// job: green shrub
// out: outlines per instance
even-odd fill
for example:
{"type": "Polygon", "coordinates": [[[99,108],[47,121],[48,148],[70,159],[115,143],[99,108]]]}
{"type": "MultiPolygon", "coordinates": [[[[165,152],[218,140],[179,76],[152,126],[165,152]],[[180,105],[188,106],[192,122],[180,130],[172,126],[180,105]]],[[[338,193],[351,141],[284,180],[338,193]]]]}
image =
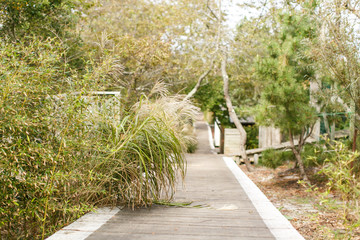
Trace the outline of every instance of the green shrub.
{"type": "MultiPolygon", "coordinates": [[[[346,230],[346,234],[353,235],[353,230],[359,226],[360,212],[359,206],[360,190],[359,161],[359,152],[352,152],[344,143],[336,141],[331,145],[328,146],[330,153],[324,161],[322,165],[322,169],[318,173],[325,177],[327,190],[322,194],[321,204],[323,207],[331,209],[335,207],[338,208],[343,209],[343,215],[338,217],[343,219],[343,223],[346,230]],[[329,192],[341,199],[341,202],[332,197],[328,198],[329,192]]],[[[311,188],[309,189],[318,191],[318,188],[311,188]]],[[[311,157],[316,159],[316,156],[311,157]]]]}
{"type": "MultiPolygon", "coordinates": [[[[154,101],[144,100],[132,107],[126,107],[129,111],[124,110],[125,106],[106,98],[95,98],[90,91],[101,89],[97,84],[98,80],[90,71],[84,75],[75,69],[69,68],[62,60],[66,49],[55,39],[29,39],[27,44],[9,44],[0,42],[0,186],[0,229],[1,239],[36,239],[43,238],[96,206],[112,204],[126,204],[132,206],[147,205],[160,198],[160,193],[165,193],[171,198],[178,174],[184,175],[185,165],[183,155],[186,150],[186,145],[194,142],[194,136],[189,136],[184,127],[196,110],[189,102],[180,101],[180,97],[161,97],[154,101]]],[[[98,70],[94,65],[92,69],[98,70]]]]}
{"type": "Polygon", "coordinates": [[[263,151],[260,159],[259,162],[260,165],[270,168],[275,169],[283,164],[287,161],[291,161],[294,160],[294,154],[290,151],[283,151],[272,149],[268,149],[264,151],[263,151]]]}
{"type": "MultiPolygon", "coordinates": [[[[321,165],[328,157],[332,155],[332,151],[327,149],[326,143],[316,143],[314,144],[306,144],[302,150],[301,155],[302,158],[306,167],[317,166],[321,165]]],[[[276,150],[272,149],[268,149],[263,152],[258,164],[274,169],[280,166],[287,161],[295,161],[295,157],[292,151],[276,150]]]]}
{"type": "Polygon", "coordinates": [[[246,149],[253,149],[258,148],[258,133],[259,131],[258,126],[254,125],[250,125],[248,126],[244,126],[245,132],[246,130],[247,136],[246,149]]]}
{"type": "Polygon", "coordinates": [[[335,142],[335,145],[331,146],[332,150],[332,154],[325,159],[323,167],[320,173],[324,174],[328,179],[327,187],[328,186],[330,190],[337,190],[340,194],[343,200],[347,202],[350,201],[354,201],[357,203],[354,205],[358,206],[358,202],[360,195],[360,181],[358,172],[355,171],[359,164],[358,157],[359,159],[359,153],[350,151],[343,143],[339,142],[335,142]]]}
{"type": "Polygon", "coordinates": [[[197,147],[197,143],[192,143],[194,144],[189,144],[187,147],[187,153],[195,153],[195,150],[196,152],[198,145],[197,147]]]}
{"type": "Polygon", "coordinates": [[[302,152],[301,156],[306,167],[317,166],[322,165],[325,160],[330,156],[331,156],[332,152],[331,150],[329,151],[325,143],[319,142],[320,143],[310,144],[306,144],[303,149],[302,152]]]}
{"type": "Polygon", "coordinates": [[[50,232],[54,226],[60,226],[82,213],[89,210],[92,205],[83,202],[81,190],[83,182],[84,174],[76,174],[76,169],[82,169],[80,160],[86,153],[78,138],[85,129],[81,124],[85,116],[81,114],[75,117],[73,112],[80,112],[84,107],[79,98],[73,98],[64,110],[66,118],[60,123],[54,116],[51,100],[47,97],[59,93],[74,90],[80,85],[67,81],[66,67],[61,61],[65,50],[58,41],[51,39],[44,41],[29,38],[28,44],[8,44],[1,41],[0,54],[0,100],[0,184],[1,188],[0,195],[0,231],[3,239],[26,238],[39,238],[46,226],[50,232]]]}

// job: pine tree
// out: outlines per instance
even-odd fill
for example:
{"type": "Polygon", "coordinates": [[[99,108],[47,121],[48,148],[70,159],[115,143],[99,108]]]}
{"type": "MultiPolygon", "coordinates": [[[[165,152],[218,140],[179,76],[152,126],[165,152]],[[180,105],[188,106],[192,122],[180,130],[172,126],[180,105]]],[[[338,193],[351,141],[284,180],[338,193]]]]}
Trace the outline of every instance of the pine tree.
{"type": "Polygon", "coordinates": [[[301,12],[289,8],[278,15],[276,22],[279,27],[273,34],[273,39],[268,46],[268,56],[258,61],[256,71],[257,75],[263,82],[264,88],[262,93],[260,105],[257,118],[260,123],[267,125],[272,125],[281,129],[282,132],[288,134],[289,140],[303,179],[308,182],[301,156],[301,151],[307,138],[311,135],[312,127],[316,121],[316,113],[314,108],[309,104],[310,97],[309,90],[310,82],[314,75],[311,59],[307,57],[306,51],[308,50],[307,43],[313,40],[315,36],[315,28],[311,18],[311,14],[305,11],[301,12]],[[295,139],[297,135],[298,141],[297,147],[295,139]]]}

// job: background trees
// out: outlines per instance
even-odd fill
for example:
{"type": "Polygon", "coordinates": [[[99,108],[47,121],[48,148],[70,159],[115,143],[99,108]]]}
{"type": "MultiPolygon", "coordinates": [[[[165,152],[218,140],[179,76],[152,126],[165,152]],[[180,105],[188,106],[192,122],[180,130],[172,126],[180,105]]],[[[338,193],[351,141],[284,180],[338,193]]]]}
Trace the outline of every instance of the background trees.
{"type": "Polygon", "coordinates": [[[319,39],[313,50],[313,55],[317,62],[321,76],[328,76],[328,83],[331,87],[331,93],[327,94],[331,97],[328,102],[338,106],[338,110],[345,112],[352,112],[351,131],[351,136],[354,136],[354,132],[358,130],[359,111],[358,113],[359,104],[359,83],[358,79],[359,71],[359,61],[358,50],[359,36],[358,32],[359,20],[358,12],[357,8],[359,3],[358,1],[321,1],[319,14],[322,24],[319,39]]]}
{"type": "Polygon", "coordinates": [[[6,37],[13,41],[22,41],[24,36],[32,34],[46,36],[53,36],[66,34],[65,31],[68,27],[74,26],[74,18],[76,18],[76,14],[72,14],[71,9],[75,7],[77,2],[73,1],[53,0],[48,1],[22,0],[11,0],[7,1],[1,1],[0,4],[1,13],[0,20],[2,24],[1,30],[0,32],[2,37],[6,37]]]}
{"type": "Polygon", "coordinates": [[[199,78],[208,69],[212,61],[212,52],[216,45],[215,39],[216,20],[211,14],[212,0],[206,3],[190,0],[169,2],[165,1],[152,1],[105,1],[86,12],[87,16],[82,25],[84,29],[82,33],[83,39],[95,48],[97,61],[110,65],[123,67],[122,74],[107,80],[108,88],[122,88],[130,98],[137,98],[143,93],[148,93],[155,83],[160,81],[166,83],[171,90],[175,92],[182,91],[199,78]],[[106,60],[104,55],[105,51],[107,52],[106,60]]]}

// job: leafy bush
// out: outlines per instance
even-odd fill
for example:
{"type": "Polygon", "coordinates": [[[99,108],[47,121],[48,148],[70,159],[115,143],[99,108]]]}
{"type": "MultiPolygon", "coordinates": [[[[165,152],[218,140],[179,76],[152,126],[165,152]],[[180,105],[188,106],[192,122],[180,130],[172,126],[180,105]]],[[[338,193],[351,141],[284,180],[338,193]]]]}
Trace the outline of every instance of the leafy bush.
{"type": "MultiPolygon", "coordinates": [[[[234,127],[230,120],[223,92],[223,83],[217,78],[212,79],[212,80],[201,86],[194,96],[195,99],[202,111],[209,111],[214,113],[214,119],[217,118],[223,127],[234,127]]],[[[194,86],[189,86],[189,92],[193,87],[194,86]]]]}
{"type": "Polygon", "coordinates": [[[325,160],[332,155],[332,151],[329,151],[326,144],[322,142],[318,142],[320,143],[310,144],[306,144],[303,149],[301,157],[302,156],[304,163],[305,167],[317,166],[322,165],[325,160]]]}
{"type": "Polygon", "coordinates": [[[281,151],[273,149],[268,149],[264,151],[263,150],[261,158],[259,160],[259,164],[266,167],[270,168],[275,169],[283,164],[287,161],[294,160],[294,154],[290,151],[281,151]]]}
{"type": "MultiPolygon", "coordinates": [[[[83,205],[81,195],[77,193],[76,187],[81,186],[83,175],[70,174],[72,169],[80,169],[76,158],[81,156],[81,146],[76,146],[72,141],[68,141],[68,136],[75,132],[77,136],[81,134],[74,131],[81,126],[82,115],[77,116],[78,123],[74,122],[73,116],[59,125],[53,117],[51,101],[46,97],[71,89],[64,73],[66,69],[60,60],[64,51],[59,42],[52,40],[41,41],[37,39],[29,39],[28,44],[8,44],[1,41],[0,56],[1,61],[0,68],[0,150],[0,184],[2,189],[0,195],[0,225],[2,238],[29,238],[41,235],[45,225],[49,224],[49,231],[54,224],[49,222],[49,215],[60,225],[82,212],[87,211],[90,206],[83,205]]],[[[70,116],[75,109],[82,109],[82,104],[74,98],[68,108],[63,110],[70,116]]]]}
{"type": "MultiPolygon", "coordinates": [[[[301,156],[303,160],[306,167],[317,166],[321,165],[328,157],[332,155],[332,151],[329,151],[325,143],[317,143],[315,144],[306,144],[302,150],[301,156]]],[[[262,153],[262,157],[260,159],[259,164],[274,169],[280,166],[287,161],[295,161],[295,157],[292,151],[277,150],[271,149],[267,149],[262,153]]]]}
{"type": "Polygon", "coordinates": [[[258,126],[254,125],[250,125],[248,126],[244,126],[245,132],[246,130],[247,136],[246,149],[254,149],[258,147],[258,135],[259,129],[258,131],[258,126]]]}
{"type": "MultiPolygon", "coordinates": [[[[83,73],[71,68],[62,60],[66,51],[60,41],[53,39],[42,40],[29,38],[27,43],[9,44],[0,41],[0,181],[0,233],[2,239],[43,238],[96,206],[107,204],[127,204],[131,206],[148,205],[164,191],[171,197],[173,192],[177,174],[183,175],[185,166],[183,155],[187,144],[193,143],[194,138],[184,131],[185,125],[197,110],[188,102],[179,101],[180,97],[160,97],[154,102],[146,99],[125,111],[119,101],[94,97],[91,92],[98,89],[99,79],[91,71],[83,73]]],[[[98,70],[100,66],[92,66],[88,68],[98,70]]]]}

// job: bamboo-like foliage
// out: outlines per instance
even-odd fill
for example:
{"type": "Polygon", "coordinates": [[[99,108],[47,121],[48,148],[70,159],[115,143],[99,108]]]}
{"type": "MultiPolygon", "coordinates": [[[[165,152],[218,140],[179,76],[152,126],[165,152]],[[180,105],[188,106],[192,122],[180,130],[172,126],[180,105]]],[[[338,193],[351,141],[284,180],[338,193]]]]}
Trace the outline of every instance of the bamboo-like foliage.
{"type": "MultiPolygon", "coordinates": [[[[115,97],[99,97],[92,93],[98,86],[99,81],[92,72],[82,72],[71,69],[63,62],[64,50],[61,44],[55,40],[45,40],[29,39],[29,43],[15,45],[2,43],[0,51],[0,231],[1,239],[36,239],[43,238],[96,206],[125,204],[132,207],[150,205],[154,199],[172,197],[176,180],[185,174],[184,154],[186,145],[192,138],[187,136],[184,129],[196,110],[189,102],[180,101],[180,97],[171,97],[161,96],[154,100],[144,99],[133,107],[123,106],[120,99],[115,97]]],[[[99,70],[99,66],[90,66],[89,69],[99,70]]]]}

